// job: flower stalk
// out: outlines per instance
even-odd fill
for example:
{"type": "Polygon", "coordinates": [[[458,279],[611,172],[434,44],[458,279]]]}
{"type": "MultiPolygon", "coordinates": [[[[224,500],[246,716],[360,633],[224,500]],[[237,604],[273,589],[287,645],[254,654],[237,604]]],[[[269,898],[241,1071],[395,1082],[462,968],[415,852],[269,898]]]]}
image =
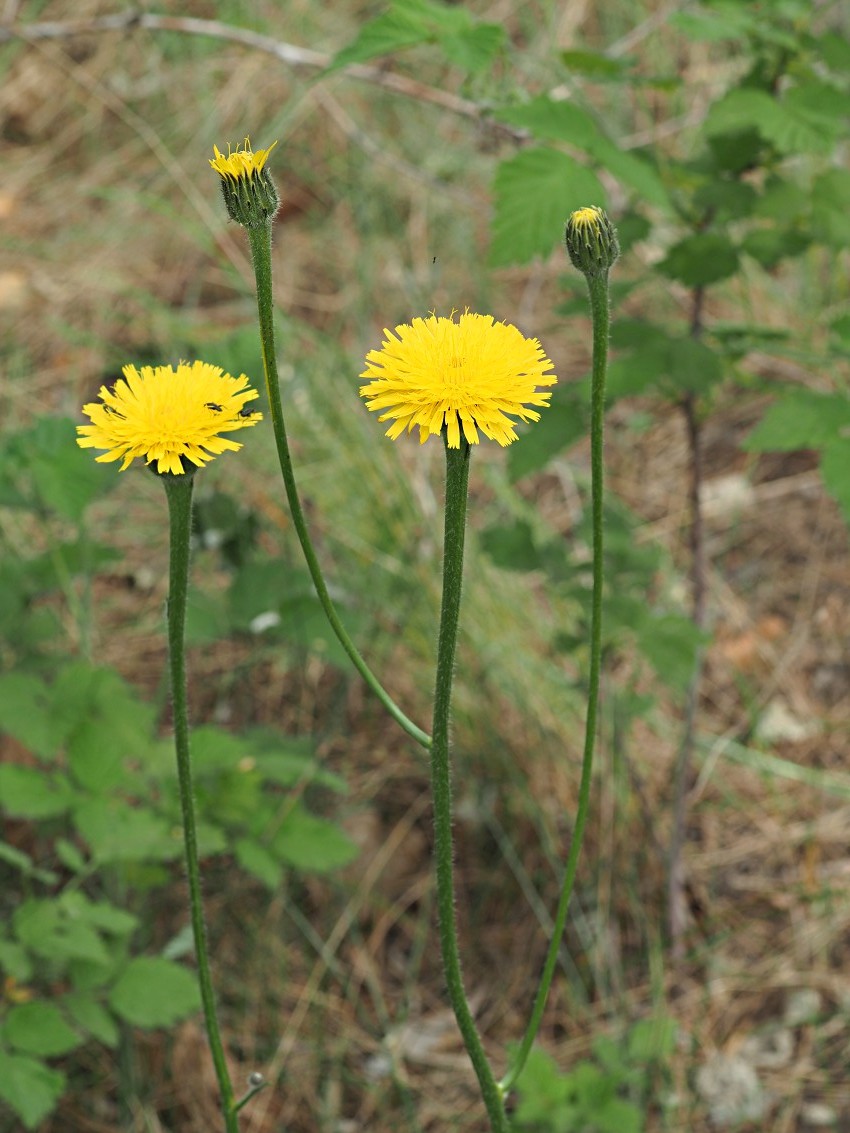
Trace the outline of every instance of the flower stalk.
{"type": "Polygon", "coordinates": [[[164,474],[160,477],[165,489],[168,503],[170,532],[169,587],[167,607],[169,666],[173,712],[173,724],[191,915],[198,979],[207,1034],[219,1089],[226,1133],[238,1133],[238,1121],[235,1097],[226,1061],[218,1020],[210,966],[208,944],[203,910],[190,752],[185,655],[185,629],[190,551],[192,494],[194,474],[164,474]]]}
{"type": "Polygon", "coordinates": [[[444,973],[451,1003],[466,1048],[474,1067],[493,1133],[508,1133],[509,1128],[503,1101],[504,1095],[495,1078],[486,1055],[465,994],[460,963],[454,898],[449,729],[454,665],[457,641],[461,598],[470,455],[470,444],[464,438],[457,449],[446,444],[447,461],[442,595],[432,729],[431,772],[435,839],[434,850],[440,942],[444,973]]]}
{"type": "Polygon", "coordinates": [[[432,739],[401,710],[371,670],[349,635],[330,596],[309,532],[298,493],[285,424],[277,365],[273,311],[273,289],[271,259],[272,222],[279,203],[276,189],[265,165],[272,147],[253,152],[247,138],[243,146],[225,156],[214,146],[215,158],[209,162],[221,178],[223,196],[229,215],[247,230],[255,278],[259,326],[265,379],[279,464],[292,519],[317,596],[330,625],[355,668],[390,715],[416,742],[428,749],[432,739]]]}
{"type": "Polygon", "coordinates": [[[601,636],[604,569],[603,509],[604,493],[604,469],[603,454],[605,397],[610,313],[609,306],[608,272],[620,253],[615,231],[604,211],[594,206],[573,212],[566,229],[566,248],[573,265],[586,276],[591,307],[593,342],[591,394],[591,481],[592,581],[589,679],[582,766],[576,814],[552,935],[528,1025],[511,1065],[499,1084],[505,1094],[513,1087],[522,1072],[539,1029],[553,978],[572,894],[589,809],[593,759],[597,727],[601,662],[601,636]]]}

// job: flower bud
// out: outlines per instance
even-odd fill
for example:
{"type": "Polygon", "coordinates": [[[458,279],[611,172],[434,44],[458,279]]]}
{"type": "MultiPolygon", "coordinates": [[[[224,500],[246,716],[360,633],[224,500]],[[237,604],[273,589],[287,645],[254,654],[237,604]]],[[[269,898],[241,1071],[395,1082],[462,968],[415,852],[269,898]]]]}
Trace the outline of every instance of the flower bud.
{"type": "Polygon", "coordinates": [[[266,149],[253,152],[250,145],[250,140],[246,137],[243,147],[224,155],[214,146],[215,158],[210,160],[210,165],[220,176],[223,197],[229,216],[238,223],[248,228],[261,226],[269,222],[278,209],[280,201],[276,188],[269,172],[264,168],[268,157],[276,142],[266,149]]]}
{"type": "Polygon", "coordinates": [[[606,273],[619,257],[619,247],[616,232],[606,213],[599,206],[587,206],[574,211],[567,222],[565,236],[566,249],[573,265],[588,278],[600,274],[606,273]]]}

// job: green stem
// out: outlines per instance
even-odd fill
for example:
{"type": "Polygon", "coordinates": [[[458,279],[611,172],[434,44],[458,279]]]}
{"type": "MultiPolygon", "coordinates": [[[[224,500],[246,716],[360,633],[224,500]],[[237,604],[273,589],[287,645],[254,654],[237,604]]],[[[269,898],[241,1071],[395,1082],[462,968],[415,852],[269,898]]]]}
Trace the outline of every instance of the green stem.
{"type": "Polygon", "coordinates": [[[609,324],[608,272],[587,275],[593,323],[593,353],[591,399],[591,473],[592,551],[593,555],[589,683],[582,769],[575,822],[552,934],[538,990],[525,1034],[508,1071],[499,1084],[505,1094],[514,1086],[524,1067],[540,1026],[557,961],[571,897],[589,808],[593,758],[597,724],[601,660],[601,638],[603,575],[603,514],[604,480],[603,449],[605,393],[609,324]]]}
{"type": "Polygon", "coordinates": [[[442,600],[439,634],[431,750],[431,774],[435,835],[434,850],[441,950],[445,977],[451,1002],[463,1040],[477,1076],[493,1133],[507,1133],[509,1128],[501,1091],[486,1057],[464,990],[460,963],[454,903],[449,731],[452,685],[461,598],[470,450],[469,444],[463,438],[459,449],[446,448],[447,461],[442,600]]]}
{"type": "Polygon", "coordinates": [[[219,1088],[226,1133],[239,1133],[234,1092],[227,1067],[217,1016],[210,966],[202,900],[190,752],[184,641],[189,570],[193,473],[178,476],[166,474],[160,477],[167,494],[170,525],[170,558],[167,612],[170,674],[173,709],[173,722],[192,924],[199,984],[207,1033],[219,1088]]]}
{"type": "Polygon", "coordinates": [[[426,749],[430,747],[431,738],[406,716],[389,695],[370,669],[348,634],[330,597],[307,527],[297,490],[285,426],[276,359],[272,296],[271,250],[271,221],[264,225],[247,229],[256,281],[258,312],[265,377],[273,428],[282,476],[293,521],[317,595],[332,629],[360,675],[389,713],[410,736],[426,749]]]}

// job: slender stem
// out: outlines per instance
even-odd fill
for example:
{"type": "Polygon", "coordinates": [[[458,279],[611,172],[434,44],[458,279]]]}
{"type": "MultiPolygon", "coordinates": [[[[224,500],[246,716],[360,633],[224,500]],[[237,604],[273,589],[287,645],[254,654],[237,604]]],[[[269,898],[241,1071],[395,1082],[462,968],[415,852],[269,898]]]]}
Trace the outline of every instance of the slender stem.
{"type": "Polygon", "coordinates": [[[293,521],[317,595],[332,629],[360,675],[389,713],[411,737],[426,749],[430,747],[431,738],[406,716],[389,695],[368,666],[348,634],[331,599],[310,537],[297,490],[284,420],[276,358],[272,300],[271,243],[271,222],[265,225],[247,229],[256,281],[259,324],[267,391],[280,467],[293,521]]]}
{"type": "Polygon", "coordinates": [[[431,774],[435,835],[434,849],[440,941],[444,972],[450,999],[465,1045],[477,1076],[493,1133],[507,1133],[509,1127],[500,1090],[486,1056],[464,990],[460,962],[454,901],[449,732],[452,686],[461,597],[470,453],[470,446],[463,438],[459,449],[446,448],[447,461],[442,600],[439,632],[431,750],[431,774]]]}
{"type": "Polygon", "coordinates": [[[169,506],[170,538],[169,592],[167,607],[170,676],[173,707],[173,722],[191,913],[198,977],[206,1028],[220,1093],[221,1105],[227,1133],[239,1133],[234,1092],[228,1070],[218,1022],[212,981],[202,900],[190,752],[184,641],[189,567],[193,474],[161,476],[169,506]]]}
{"type": "Polygon", "coordinates": [[[590,644],[589,683],[582,768],[576,815],[554,926],[538,989],[527,1028],[512,1064],[499,1084],[505,1094],[511,1089],[522,1072],[539,1029],[554,974],[574,883],[589,808],[593,758],[597,725],[601,659],[601,628],[604,567],[603,556],[603,519],[604,475],[603,452],[605,394],[609,326],[608,275],[606,271],[588,276],[593,328],[593,353],[591,399],[591,485],[592,551],[593,557],[590,644]]]}

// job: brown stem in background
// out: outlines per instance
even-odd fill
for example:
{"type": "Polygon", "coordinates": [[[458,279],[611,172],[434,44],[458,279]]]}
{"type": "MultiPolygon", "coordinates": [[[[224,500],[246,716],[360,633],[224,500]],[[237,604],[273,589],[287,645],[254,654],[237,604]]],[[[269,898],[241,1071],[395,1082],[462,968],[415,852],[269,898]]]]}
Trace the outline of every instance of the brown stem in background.
{"type": "MultiPolygon", "coordinates": [[[[694,743],[696,715],[703,672],[703,651],[699,646],[686,695],[683,733],[677,757],[674,778],[673,821],[669,852],[668,893],[668,917],[673,960],[680,963],[684,955],[684,934],[686,923],[686,881],[682,857],[685,838],[688,783],[694,743]]],[[[705,628],[707,574],[701,498],[703,472],[700,425],[695,394],[688,391],[680,404],[685,420],[688,445],[690,476],[689,487],[692,621],[700,632],[705,628]]],[[[703,329],[702,319],[704,287],[694,289],[690,331],[691,338],[700,339],[703,329]]]]}

